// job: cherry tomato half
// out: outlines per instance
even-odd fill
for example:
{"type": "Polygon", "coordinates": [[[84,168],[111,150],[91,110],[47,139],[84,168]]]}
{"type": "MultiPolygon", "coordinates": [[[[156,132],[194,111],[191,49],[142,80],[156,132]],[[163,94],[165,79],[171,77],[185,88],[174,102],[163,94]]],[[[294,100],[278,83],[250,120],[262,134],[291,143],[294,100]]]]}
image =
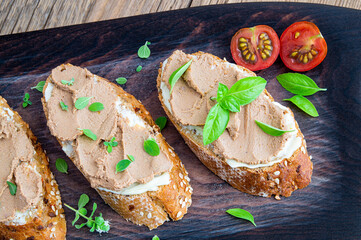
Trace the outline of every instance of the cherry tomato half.
{"type": "Polygon", "coordinates": [[[292,70],[300,72],[307,71],[314,68],[322,62],[326,56],[327,52],[327,46],[326,42],[321,33],[316,25],[310,22],[302,21],[304,22],[297,22],[289,26],[282,34],[280,39],[281,47],[280,56],[283,62],[286,66],[292,70]]]}
{"type": "Polygon", "coordinates": [[[277,58],[280,50],[280,44],[278,36],[276,32],[270,27],[266,25],[259,25],[254,27],[248,28],[243,28],[239,30],[233,37],[231,41],[231,50],[232,56],[234,60],[237,64],[247,68],[253,71],[259,70],[267,68],[273,64],[277,58]]]}

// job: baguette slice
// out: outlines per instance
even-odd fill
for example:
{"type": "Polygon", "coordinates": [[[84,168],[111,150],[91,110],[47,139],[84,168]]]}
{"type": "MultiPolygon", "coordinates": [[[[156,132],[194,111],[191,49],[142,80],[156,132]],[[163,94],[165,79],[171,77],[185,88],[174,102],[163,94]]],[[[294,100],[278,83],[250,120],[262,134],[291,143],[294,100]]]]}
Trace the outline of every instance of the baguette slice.
{"type": "Polygon", "coordinates": [[[35,162],[36,169],[42,178],[42,187],[40,200],[29,209],[21,213],[17,213],[15,220],[4,222],[0,222],[0,239],[65,239],[66,233],[66,223],[58,186],[53,175],[49,169],[48,160],[38,141],[29,128],[28,124],[23,121],[19,114],[11,109],[4,98],[0,97],[0,114],[7,116],[9,121],[13,121],[18,128],[25,132],[27,136],[31,141],[35,150],[33,158],[35,162]]]}
{"type": "MultiPolygon", "coordinates": [[[[164,61],[160,66],[157,79],[157,86],[159,94],[159,98],[164,110],[170,119],[184,139],[187,144],[203,164],[222,179],[228,182],[230,185],[239,190],[250,194],[265,197],[271,197],[273,194],[278,201],[281,195],[287,197],[291,196],[292,192],[305,187],[310,183],[313,167],[312,163],[306,149],[306,143],[296,121],[295,123],[297,130],[297,136],[302,137],[302,145],[294,152],[292,156],[270,166],[257,168],[239,167],[233,168],[226,163],[225,159],[215,154],[210,147],[203,145],[202,136],[194,129],[179,123],[169,110],[169,95],[163,95],[163,91],[167,91],[168,88],[163,84],[161,86],[163,68],[164,61]],[[167,96],[166,99],[162,96],[167,96]]],[[[225,63],[229,66],[237,67],[241,71],[245,72],[250,76],[257,76],[252,71],[237,65],[228,63],[228,62],[208,53],[198,52],[191,55],[195,60],[205,54],[212,58],[215,64],[225,63]]],[[[264,89],[264,93],[269,97],[272,102],[274,101],[271,95],[264,89]]],[[[171,57],[165,61],[171,60],[171,57]]]]}
{"type": "MultiPolygon", "coordinates": [[[[91,73],[85,69],[89,75],[98,82],[106,82],[110,84],[118,96],[124,102],[129,106],[130,110],[136,114],[140,118],[144,120],[156,133],[156,140],[159,145],[160,149],[171,161],[173,166],[169,172],[170,178],[170,184],[159,186],[157,191],[149,191],[140,194],[124,195],[96,188],[96,190],[107,204],[127,220],[139,225],[145,225],[151,230],[156,228],[161,225],[170,218],[175,221],[182,219],[188,208],[191,204],[191,195],[193,190],[189,183],[188,173],[185,169],[179,158],[175,153],[173,148],[169,146],[160,132],[159,126],[155,124],[150,114],[141,103],[133,96],[125,91],[119,86],[105,79],[91,73]]],[[[86,178],[82,169],[77,166],[78,158],[77,154],[70,153],[66,151],[65,152],[86,178]]],[[[54,82],[51,74],[46,81],[43,92],[46,96],[46,90],[50,82],[54,82]]],[[[47,120],[49,115],[45,97],[42,100],[44,110],[47,120]]],[[[69,67],[77,67],[70,64],[58,66],[62,68],[69,67]]],[[[64,149],[67,149],[63,141],[57,139],[64,149]]]]}

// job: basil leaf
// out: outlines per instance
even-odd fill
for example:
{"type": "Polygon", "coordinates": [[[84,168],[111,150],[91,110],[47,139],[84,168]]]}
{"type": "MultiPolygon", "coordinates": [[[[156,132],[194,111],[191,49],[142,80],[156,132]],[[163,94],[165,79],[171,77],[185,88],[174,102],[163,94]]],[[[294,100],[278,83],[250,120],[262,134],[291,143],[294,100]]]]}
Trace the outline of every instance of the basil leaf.
{"type": "Polygon", "coordinates": [[[292,132],[296,130],[285,130],[279,129],[277,128],[262,122],[255,120],[255,123],[259,126],[262,131],[272,136],[280,136],[287,132],[292,132]]]}
{"type": "Polygon", "coordinates": [[[233,112],[240,112],[240,106],[248,104],[254,100],[262,93],[265,88],[267,81],[260,77],[248,77],[239,80],[229,89],[228,93],[224,96],[220,102],[220,105],[225,109],[229,110],[233,112]]]}
{"type": "Polygon", "coordinates": [[[93,112],[95,112],[100,111],[104,109],[104,105],[102,103],[98,102],[95,102],[91,104],[88,109],[93,112]]]}
{"type": "Polygon", "coordinates": [[[143,145],[144,147],[144,149],[149,155],[154,156],[158,156],[160,154],[160,150],[159,146],[155,140],[156,139],[150,138],[147,140],[145,140],[143,145]]]}
{"type": "Polygon", "coordinates": [[[148,45],[150,45],[150,42],[146,41],[145,44],[138,49],[138,54],[139,58],[141,58],[145,59],[149,57],[151,53],[150,49],[149,49],[148,45]]]}
{"type": "Polygon", "coordinates": [[[83,134],[93,140],[96,140],[97,138],[97,136],[89,129],[79,129],[78,127],[78,129],[83,131],[83,134]]]}
{"type": "Polygon", "coordinates": [[[165,128],[167,122],[167,118],[163,116],[159,117],[155,120],[155,123],[159,126],[160,130],[164,129],[164,126],[165,128]]]}
{"type": "Polygon", "coordinates": [[[160,240],[158,236],[156,235],[154,236],[153,236],[152,240],[160,240]]]}
{"type": "Polygon", "coordinates": [[[125,159],[120,161],[119,161],[116,166],[116,173],[124,171],[124,170],[133,162],[127,159],[125,159]]]}
{"type": "Polygon", "coordinates": [[[210,110],[207,116],[205,124],[203,130],[203,141],[204,145],[210,144],[214,141],[219,138],[225,130],[227,126],[229,119],[230,114],[229,111],[222,108],[219,103],[216,103],[210,110]]]}
{"type": "Polygon", "coordinates": [[[245,210],[239,208],[236,208],[232,209],[228,209],[226,212],[231,215],[238,218],[244,219],[250,221],[255,227],[256,225],[254,221],[254,216],[253,218],[252,214],[245,210]]]}
{"type": "Polygon", "coordinates": [[[40,81],[36,86],[32,87],[31,88],[31,89],[35,89],[39,91],[39,92],[43,92],[44,84],[45,86],[45,81],[40,81]]]}
{"type": "Polygon", "coordinates": [[[171,87],[170,94],[172,91],[174,86],[179,79],[189,67],[192,62],[192,59],[185,64],[173,72],[169,78],[169,83],[171,87]]]}
{"type": "Polygon", "coordinates": [[[93,97],[81,97],[77,99],[75,103],[75,108],[79,110],[83,109],[89,104],[89,100],[93,97]]]}
{"type": "Polygon", "coordinates": [[[126,83],[127,81],[127,79],[123,77],[120,77],[116,79],[116,82],[121,85],[126,83]]]}
{"type": "Polygon", "coordinates": [[[129,160],[133,162],[135,161],[135,159],[133,155],[127,155],[129,160]]]}
{"type": "Polygon", "coordinates": [[[59,172],[68,174],[68,165],[64,159],[60,158],[59,157],[56,161],[56,167],[59,172]]]}
{"type": "Polygon", "coordinates": [[[60,101],[60,103],[59,103],[61,108],[63,109],[61,110],[68,111],[68,107],[64,102],[60,101]]]}
{"type": "Polygon", "coordinates": [[[89,202],[89,198],[87,194],[82,194],[79,199],[78,204],[78,209],[80,209],[86,206],[86,204],[89,202]]]}
{"type": "Polygon", "coordinates": [[[224,96],[228,93],[229,90],[227,86],[221,83],[220,82],[218,88],[217,92],[217,96],[216,98],[217,102],[220,102],[224,96]]]}
{"type": "Polygon", "coordinates": [[[313,117],[318,117],[319,115],[315,107],[308,99],[304,97],[299,95],[296,95],[289,99],[283,99],[283,101],[290,101],[303,111],[313,117]]]}
{"type": "Polygon", "coordinates": [[[313,94],[319,91],[324,91],[328,90],[324,88],[319,88],[315,82],[310,78],[307,76],[303,74],[295,73],[285,73],[277,76],[277,79],[280,84],[288,91],[294,94],[305,96],[308,96],[313,94]]]}
{"type": "Polygon", "coordinates": [[[9,181],[7,181],[7,182],[10,192],[11,195],[15,195],[17,191],[17,186],[13,183],[9,181]]]}
{"type": "Polygon", "coordinates": [[[142,70],[142,66],[140,65],[138,65],[137,69],[136,67],[136,72],[140,72],[142,70]]]}

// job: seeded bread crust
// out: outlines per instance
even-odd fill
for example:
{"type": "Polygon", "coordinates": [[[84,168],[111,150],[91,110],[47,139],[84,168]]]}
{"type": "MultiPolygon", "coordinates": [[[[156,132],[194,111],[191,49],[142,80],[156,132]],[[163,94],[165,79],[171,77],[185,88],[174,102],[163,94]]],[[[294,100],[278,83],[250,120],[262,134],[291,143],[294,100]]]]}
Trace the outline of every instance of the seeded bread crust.
{"type": "MultiPolygon", "coordinates": [[[[170,218],[175,221],[182,219],[188,208],[191,204],[191,195],[193,190],[189,183],[188,173],[185,169],[179,158],[175,153],[173,148],[169,146],[160,132],[159,128],[154,122],[150,114],[141,103],[133,96],[125,91],[119,86],[110,82],[119,97],[125,102],[131,105],[133,111],[147,123],[151,126],[156,134],[157,141],[162,152],[167,155],[172,162],[173,166],[170,172],[170,184],[159,187],[157,191],[150,191],[142,194],[130,195],[122,195],[102,190],[96,189],[105,202],[119,214],[127,220],[139,225],[145,225],[151,230],[156,228],[161,225],[170,218]]],[[[44,111],[48,120],[48,112],[44,96],[42,100],[44,111]]],[[[52,76],[50,75],[46,81],[44,88],[44,92],[52,76]]],[[[108,80],[95,75],[97,79],[108,80]]],[[[61,139],[57,141],[62,145],[61,139]]],[[[73,161],[75,159],[69,158],[73,161]]],[[[65,64],[70,66],[70,64],[65,64]]]]}
{"type": "MultiPolygon", "coordinates": [[[[42,196],[38,204],[36,205],[32,215],[26,219],[26,224],[22,225],[0,223],[0,239],[65,239],[66,233],[66,224],[59,191],[58,186],[53,175],[49,169],[48,160],[38,141],[29,128],[28,124],[24,122],[17,112],[13,111],[14,115],[13,116],[14,121],[20,125],[27,134],[28,138],[32,141],[36,153],[34,156],[36,163],[36,168],[42,177],[42,183],[43,187],[42,196]]],[[[5,99],[0,96],[0,107],[10,108],[5,99]]]]}
{"type": "MultiPolygon", "coordinates": [[[[160,87],[162,70],[162,63],[160,63],[157,80],[158,95],[164,110],[173,124],[184,139],[186,143],[191,149],[203,164],[222,179],[226,181],[232,186],[240,191],[259,196],[266,197],[274,196],[279,200],[281,196],[287,197],[291,196],[292,192],[298,189],[308,186],[311,180],[313,165],[307,152],[306,143],[297,123],[296,124],[297,131],[298,136],[302,137],[302,144],[300,148],[296,150],[290,158],[284,159],[280,162],[268,167],[262,167],[253,169],[244,167],[232,168],[221,157],[216,155],[211,149],[203,145],[202,138],[195,134],[195,132],[189,130],[180,125],[165,105],[163,99],[162,91],[160,87]]],[[[207,53],[199,52],[192,55],[198,56],[203,54],[207,54],[213,57],[214,61],[226,61],[207,53]]],[[[237,65],[242,70],[244,70],[255,76],[254,73],[247,69],[237,65]]],[[[274,101],[271,95],[265,89],[265,93],[274,101]]]]}

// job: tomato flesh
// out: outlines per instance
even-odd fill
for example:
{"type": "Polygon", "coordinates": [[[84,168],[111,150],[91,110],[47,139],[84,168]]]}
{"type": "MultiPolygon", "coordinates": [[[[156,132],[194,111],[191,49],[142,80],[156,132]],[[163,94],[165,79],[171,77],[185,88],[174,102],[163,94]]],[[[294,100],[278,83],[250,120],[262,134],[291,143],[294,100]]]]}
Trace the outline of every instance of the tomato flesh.
{"type": "Polygon", "coordinates": [[[305,22],[297,22],[291,25],[285,30],[281,36],[280,40],[281,46],[280,56],[285,65],[290,69],[296,71],[300,72],[307,71],[314,68],[318,65],[323,61],[327,54],[327,46],[326,42],[321,33],[316,25],[310,22],[303,21],[305,22]]]}
{"type": "Polygon", "coordinates": [[[259,70],[267,68],[272,65],[277,58],[280,50],[280,44],[279,39],[276,32],[270,27],[265,25],[260,25],[250,28],[243,28],[238,31],[233,37],[231,43],[231,50],[232,56],[234,60],[237,64],[247,68],[253,71],[259,70]]]}

